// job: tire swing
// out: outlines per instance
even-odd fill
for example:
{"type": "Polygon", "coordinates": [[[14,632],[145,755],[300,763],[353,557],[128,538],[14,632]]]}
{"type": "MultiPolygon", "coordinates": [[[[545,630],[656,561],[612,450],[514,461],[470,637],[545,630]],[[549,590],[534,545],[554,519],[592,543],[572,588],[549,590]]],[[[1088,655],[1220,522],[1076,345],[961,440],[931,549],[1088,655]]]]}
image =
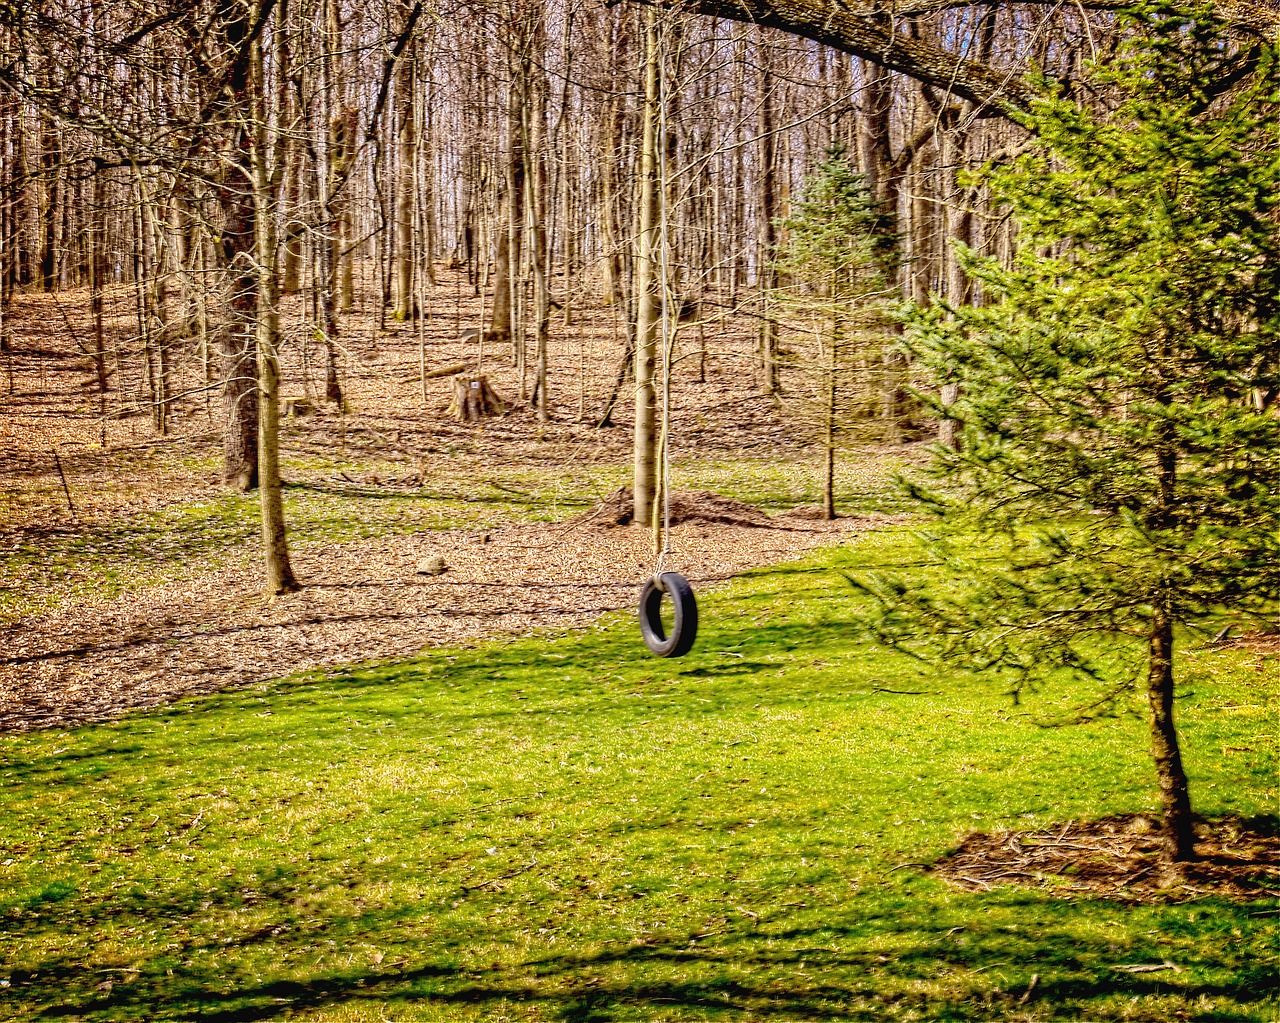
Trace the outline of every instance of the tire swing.
{"type": "MultiPolygon", "coordinates": [[[[666,184],[664,170],[662,186],[659,190],[662,288],[662,374],[663,396],[661,432],[657,454],[661,471],[661,523],[655,504],[653,522],[657,564],[655,574],[645,582],[640,594],[638,611],[642,637],[650,653],[659,657],[680,657],[690,652],[697,637],[698,613],[696,598],[688,578],[677,572],[663,570],[663,563],[669,546],[670,526],[670,467],[669,448],[671,397],[671,368],[675,336],[670,314],[672,304],[669,286],[669,248],[665,202],[666,184]],[[669,634],[661,619],[661,610],[664,597],[671,601],[673,618],[669,634]]],[[[665,135],[665,103],[660,103],[661,130],[665,135]]]]}
{"type": "Polygon", "coordinates": [[[696,639],[698,624],[698,609],[695,595],[686,577],[676,572],[658,572],[645,583],[640,595],[639,614],[642,635],[650,653],[660,657],[679,657],[689,653],[696,639]],[[660,611],[664,596],[670,599],[673,610],[673,621],[669,636],[661,620],[660,611]]]}

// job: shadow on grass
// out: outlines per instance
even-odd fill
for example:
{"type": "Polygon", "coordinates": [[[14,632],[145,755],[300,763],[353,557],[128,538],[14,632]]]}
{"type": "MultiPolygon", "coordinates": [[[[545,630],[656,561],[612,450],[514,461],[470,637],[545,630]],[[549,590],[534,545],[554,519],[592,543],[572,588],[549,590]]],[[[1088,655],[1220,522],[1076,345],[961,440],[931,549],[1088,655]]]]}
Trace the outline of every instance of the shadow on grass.
{"type": "MultiPolygon", "coordinates": [[[[1280,991],[1280,978],[1259,959],[1222,966],[1221,935],[1249,927],[1258,906],[1213,902],[1138,910],[1106,902],[1056,902],[1024,894],[940,899],[898,889],[860,892],[819,922],[784,908],[724,923],[718,931],[667,930],[629,941],[583,941],[584,951],[532,954],[511,943],[520,921],[451,920],[449,910],[417,903],[326,919],[301,919],[293,906],[294,886],[287,872],[260,892],[270,917],[259,928],[234,940],[186,936],[180,953],[160,953],[127,969],[96,971],[69,957],[46,960],[35,975],[11,974],[12,989],[42,1018],[184,1020],[206,1023],[250,1023],[304,1012],[371,1007],[397,1018],[417,1005],[455,1008],[460,1018],[488,1018],[498,1012],[579,1023],[628,1019],[677,1018],[783,1021],[1004,1018],[1020,1007],[1036,1019],[1188,1018],[1236,1023],[1258,1019],[1280,991]],[[341,969],[295,966],[334,942],[341,948],[386,948],[386,963],[341,969]],[[1161,938],[1179,939],[1178,965],[1161,964],[1161,938]],[[434,916],[431,937],[388,944],[434,916]],[[1139,925],[1126,937],[1106,932],[1110,920],[1139,925]],[[1171,1000],[1195,1013],[1159,1015],[1171,1000]],[[1148,972],[1127,968],[1155,960],[1148,972]]],[[[211,908],[208,890],[188,898],[148,901],[142,892],[113,908],[138,928],[195,923],[211,908]]],[[[105,907],[60,907],[44,919],[44,926],[93,928],[105,907]]],[[[215,910],[236,909],[239,895],[229,886],[215,896],[215,910]]],[[[528,906],[525,899],[493,897],[484,902],[528,906]]],[[[567,907],[544,904],[530,916],[567,907]]]]}
{"type": "MultiPolygon", "coordinates": [[[[1238,905],[1212,900],[1183,906],[1135,907],[1100,901],[1072,903],[1024,893],[960,894],[927,878],[873,875],[817,891],[803,879],[770,881],[748,915],[719,875],[701,884],[673,860],[651,892],[578,891],[560,874],[508,873],[477,884],[460,858],[397,865],[326,847],[322,832],[309,845],[272,852],[270,876],[226,875],[203,863],[123,888],[94,882],[94,894],[46,888],[16,912],[0,911],[5,946],[46,949],[0,993],[0,1018],[10,998],[27,1014],[51,1019],[253,1021],[310,1013],[319,1018],[409,1018],[423,1009],[451,1018],[533,1017],[579,1023],[662,1018],[776,1021],[1036,1018],[1173,1020],[1259,1021],[1280,992],[1261,903],[1238,905]],[[114,934],[117,959],[95,952],[90,934],[114,934]],[[398,893],[426,889],[421,902],[398,893]]],[[[184,728],[144,742],[195,761],[195,749],[279,744],[281,728],[312,737],[308,756],[322,764],[356,708],[366,721],[403,722],[395,749],[421,750],[448,730],[508,718],[539,729],[538,713],[572,714],[582,723],[609,709],[617,726],[661,710],[660,700],[624,701],[641,683],[667,683],[687,720],[689,693],[719,696],[723,702],[786,704],[806,682],[799,669],[770,689],[741,686],[742,658],[790,647],[847,651],[855,646],[845,622],[759,624],[735,612],[760,600],[717,600],[701,648],[678,665],[647,658],[633,629],[497,644],[414,662],[273,683],[272,719],[237,712],[256,708],[263,694],[228,693],[202,704],[200,716],[175,708],[137,722],[185,719],[184,728]],[[517,709],[507,694],[528,683],[531,658],[549,649],[566,658],[554,692],[517,709]],[[444,687],[431,711],[414,705],[444,687]],[[205,734],[209,718],[226,723],[225,731],[205,734]]],[[[125,724],[89,735],[97,748],[137,739],[125,724]]],[[[490,804],[411,824],[428,833],[490,804]]],[[[47,784],[71,784],[79,762],[67,760],[47,784]]],[[[782,820],[780,830],[798,835],[799,823],[782,820]]],[[[723,832],[742,825],[736,820],[714,823],[723,832]]],[[[504,731],[518,741],[528,730],[504,731]]]]}
{"type": "MultiPolygon", "coordinates": [[[[1175,994],[1186,1002],[1226,999],[1236,1007],[1196,1014],[1198,1019],[1243,1021],[1258,1018],[1251,1010],[1276,994],[1276,976],[1264,970],[1237,972],[1230,981],[1171,981],[1168,975],[1135,973],[1084,965],[1087,960],[1124,958],[1131,950],[1093,943],[1082,947],[1075,936],[1047,935],[1040,942],[1015,945],[1006,937],[971,928],[974,934],[965,952],[925,947],[892,957],[870,951],[835,955],[808,946],[787,951],[766,949],[800,935],[744,936],[726,947],[694,948],[694,936],[606,951],[596,956],[543,958],[505,966],[464,967],[448,962],[360,970],[305,978],[254,982],[223,970],[140,973],[134,981],[51,1001],[40,1015],[46,1018],[137,1018],[246,1023],[357,1003],[375,1004],[391,1011],[421,1002],[483,1011],[516,1002],[544,1017],[581,1023],[677,1013],[700,1018],[797,1020],[922,1018],[990,1020],[1022,1004],[1041,1017],[1075,1018],[1098,1000],[1127,1002],[1175,994]],[[1022,1002],[1032,965],[1045,977],[1022,1002]],[[1013,966],[997,977],[991,970],[1013,966]]],[[[72,969],[54,969],[40,974],[44,985],[74,989],[84,982],[72,969]]],[[[824,941],[840,941],[839,929],[823,929],[824,941]]]]}
{"type": "MultiPolygon", "coordinates": [[[[459,692],[484,692],[506,684],[517,690],[526,682],[532,658],[541,652],[556,655],[575,671],[559,679],[557,694],[542,705],[532,702],[442,715],[439,730],[454,728],[461,717],[477,722],[561,712],[570,705],[575,713],[587,713],[633,689],[638,680],[614,677],[618,669],[642,669],[665,681],[714,686],[717,680],[725,680],[724,695],[758,702],[760,693],[743,694],[732,682],[735,678],[780,668],[776,661],[743,660],[752,651],[818,650],[855,643],[850,623],[740,624],[733,613],[721,613],[705,626],[693,654],[679,661],[661,661],[647,655],[637,627],[558,635],[472,649],[450,650],[444,660],[429,654],[419,659],[345,669],[306,672],[268,683],[279,713],[329,717],[372,700],[388,719],[417,719],[421,712],[415,701],[426,687],[463,682],[459,692]],[[316,704],[313,691],[319,685],[326,690],[325,702],[316,704]]],[[[179,719],[198,709],[202,717],[237,711],[258,703],[264,694],[257,685],[247,697],[245,687],[228,689],[150,712],[152,719],[179,719]]],[[[437,615],[501,618],[506,612],[499,608],[466,613],[437,608],[427,612],[353,615],[325,620],[350,625],[374,624],[377,620],[425,618],[437,615]]],[[[553,608],[543,614],[610,613],[617,608],[598,605],[553,608]]],[[[233,627],[207,631],[207,635],[228,634],[266,626],[233,627]]],[[[307,728],[307,721],[295,718],[297,728],[307,728]]],[[[246,729],[253,726],[241,717],[237,722],[246,729]]]]}

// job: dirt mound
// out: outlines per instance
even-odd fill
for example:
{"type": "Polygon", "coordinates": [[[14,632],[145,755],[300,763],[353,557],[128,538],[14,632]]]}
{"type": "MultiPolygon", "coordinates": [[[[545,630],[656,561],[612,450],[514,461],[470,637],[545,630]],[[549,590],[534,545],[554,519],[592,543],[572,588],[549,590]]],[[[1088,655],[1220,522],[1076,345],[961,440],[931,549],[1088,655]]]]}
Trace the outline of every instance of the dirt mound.
{"type": "MultiPolygon", "coordinates": [[[[673,491],[670,498],[670,521],[672,525],[687,523],[713,523],[747,527],[774,527],[778,525],[767,514],[748,504],[707,491],[673,491]]],[[[584,524],[609,527],[631,525],[633,520],[633,497],[631,488],[622,487],[598,502],[574,521],[584,524]]]]}
{"type": "Polygon", "coordinates": [[[998,885],[1018,884],[1063,897],[1101,897],[1129,902],[1183,902],[1210,894],[1243,901],[1280,896],[1280,836],[1273,821],[1245,821],[1231,816],[1198,821],[1196,849],[1199,859],[1174,875],[1160,859],[1160,830],[1151,818],[1136,813],[1066,824],[1052,831],[977,833],[968,836],[958,848],[928,869],[961,889],[984,892],[998,885]]]}
{"type": "Polygon", "coordinates": [[[827,521],[826,511],[819,505],[800,505],[781,513],[786,518],[809,521],[827,521]]]}

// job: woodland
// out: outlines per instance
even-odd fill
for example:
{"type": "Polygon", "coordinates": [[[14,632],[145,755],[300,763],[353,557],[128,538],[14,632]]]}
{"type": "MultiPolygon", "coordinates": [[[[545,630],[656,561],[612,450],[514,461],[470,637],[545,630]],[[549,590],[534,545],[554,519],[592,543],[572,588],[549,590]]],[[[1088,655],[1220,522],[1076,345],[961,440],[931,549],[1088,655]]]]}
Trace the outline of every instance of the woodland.
{"type": "Polygon", "coordinates": [[[1280,666],[1280,9],[1274,2],[841,0],[10,0],[0,12],[0,1018],[375,1020],[1271,1020],[1280,1009],[1277,688],[1280,666]]]}

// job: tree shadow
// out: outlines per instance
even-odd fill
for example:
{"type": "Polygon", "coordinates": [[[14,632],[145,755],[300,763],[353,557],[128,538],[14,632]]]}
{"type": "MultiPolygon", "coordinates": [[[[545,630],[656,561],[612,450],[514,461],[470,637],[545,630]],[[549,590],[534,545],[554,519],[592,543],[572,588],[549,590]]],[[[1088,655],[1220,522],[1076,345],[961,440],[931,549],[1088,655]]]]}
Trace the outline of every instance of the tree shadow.
{"type": "MultiPolygon", "coordinates": [[[[281,919],[236,940],[186,939],[183,964],[161,954],[131,970],[95,971],[71,956],[45,961],[36,975],[11,974],[10,980],[44,1019],[165,1019],[220,1023],[247,1023],[360,1005],[375,1006],[392,1015],[428,1003],[468,1018],[504,1011],[576,1023],[655,1018],[800,1021],[924,1019],[989,1020],[1022,1010],[1038,1019],[1116,1018],[1109,1006],[1150,1000],[1198,1007],[1193,1018],[1234,1023],[1257,1019],[1260,1008],[1280,995],[1280,978],[1260,960],[1225,966],[1218,957],[1222,928],[1248,924],[1250,907],[1224,903],[1143,911],[1152,934],[1138,927],[1108,933],[1100,923],[1136,910],[1107,902],[1057,903],[1027,895],[936,900],[903,891],[856,894],[838,911],[818,922],[781,907],[750,921],[742,916],[713,933],[685,928],[628,940],[596,941],[589,949],[528,955],[512,943],[512,922],[457,927],[415,944],[386,944],[422,916],[417,905],[299,923],[287,908],[295,889],[287,874],[265,893],[281,919]],[[300,961],[305,950],[327,941],[377,941],[389,949],[386,963],[344,970],[271,967],[300,961]],[[1176,936],[1179,964],[1163,959],[1162,932],[1176,936]],[[493,945],[512,949],[503,962],[491,962],[493,945]],[[117,979],[103,985],[104,971],[117,979]]],[[[208,892],[202,905],[186,899],[148,901],[142,896],[115,910],[149,925],[208,912],[208,892]]],[[[55,914],[61,928],[93,925],[74,911],[55,914]]],[[[521,899],[499,893],[496,901],[527,905],[528,890],[521,899]]],[[[219,896],[222,909],[235,905],[230,888],[219,896]]]]}

